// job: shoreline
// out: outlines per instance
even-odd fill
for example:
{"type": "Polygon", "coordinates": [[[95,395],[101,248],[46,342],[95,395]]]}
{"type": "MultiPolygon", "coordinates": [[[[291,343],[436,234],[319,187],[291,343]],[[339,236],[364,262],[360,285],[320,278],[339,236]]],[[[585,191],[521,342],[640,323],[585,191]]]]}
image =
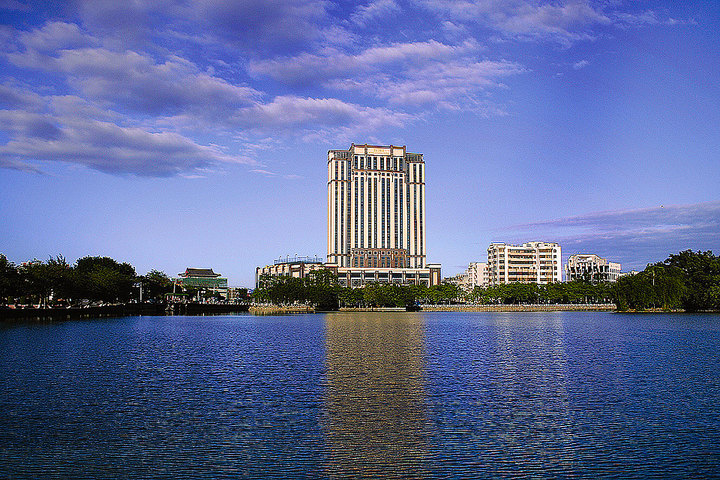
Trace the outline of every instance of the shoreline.
{"type": "Polygon", "coordinates": [[[334,311],[318,310],[310,306],[275,306],[271,305],[253,306],[249,307],[249,313],[256,315],[277,315],[311,313],[331,313],[378,312],[391,313],[403,312],[498,312],[523,312],[586,311],[613,312],[617,311],[615,304],[531,304],[527,305],[519,304],[497,305],[423,305],[415,309],[409,309],[405,307],[342,307],[334,311]]]}
{"type": "Polygon", "coordinates": [[[567,311],[600,311],[605,312],[618,310],[614,304],[508,304],[506,305],[431,305],[421,306],[421,311],[432,312],[544,312],[567,311]]]}
{"type": "Polygon", "coordinates": [[[56,320],[117,317],[146,315],[151,316],[186,315],[198,316],[248,312],[248,305],[202,304],[197,303],[175,304],[128,303],[122,304],[83,307],[15,308],[0,308],[0,321],[21,320],[56,320]]]}
{"type": "MultiPolygon", "coordinates": [[[[319,310],[311,306],[303,305],[284,306],[274,305],[178,304],[120,304],[92,307],[56,308],[24,308],[20,309],[0,308],[0,321],[25,320],[63,320],[147,315],[152,316],[191,316],[239,314],[247,313],[257,316],[290,315],[320,313],[351,313],[374,312],[392,313],[437,312],[491,312],[504,313],[543,312],[606,312],[632,314],[689,313],[682,309],[674,309],[670,310],[659,308],[643,310],[618,310],[614,304],[519,304],[497,305],[424,305],[413,308],[397,307],[342,307],[337,310],[319,310]]],[[[703,311],[691,313],[720,313],[717,311],[703,311]]]]}

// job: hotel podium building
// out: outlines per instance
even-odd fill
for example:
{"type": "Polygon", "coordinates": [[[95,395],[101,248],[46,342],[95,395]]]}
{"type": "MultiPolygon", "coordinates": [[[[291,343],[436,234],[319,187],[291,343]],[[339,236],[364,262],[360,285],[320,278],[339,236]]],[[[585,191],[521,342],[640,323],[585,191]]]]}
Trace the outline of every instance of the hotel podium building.
{"type": "Polygon", "coordinates": [[[425,220],[425,166],[422,154],[407,152],[405,146],[352,145],[348,150],[329,150],[328,155],[328,214],[327,257],[328,267],[336,268],[341,285],[358,286],[371,282],[432,285],[440,283],[440,264],[426,264],[425,220]]]}

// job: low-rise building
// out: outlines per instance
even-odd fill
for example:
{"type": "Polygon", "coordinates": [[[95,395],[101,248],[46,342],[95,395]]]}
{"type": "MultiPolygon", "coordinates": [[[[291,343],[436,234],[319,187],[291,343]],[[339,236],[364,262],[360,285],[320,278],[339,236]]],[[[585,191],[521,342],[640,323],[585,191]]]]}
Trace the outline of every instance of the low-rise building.
{"type": "Polygon", "coordinates": [[[178,274],[179,278],[175,281],[177,285],[185,289],[192,289],[200,291],[211,292],[217,293],[223,297],[227,297],[228,282],[226,278],[215,272],[210,268],[186,268],[185,272],[178,274]]]}
{"type": "Polygon", "coordinates": [[[333,264],[326,264],[326,268],[333,270],[337,275],[340,286],[343,286],[355,288],[364,286],[371,283],[391,283],[401,285],[422,285],[429,286],[441,284],[441,264],[428,264],[423,268],[381,268],[372,267],[366,268],[344,267],[339,267],[333,264]]]}
{"type": "Polygon", "coordinates": [[[487,287],[489,284],[489,279],[488,264],[485,262],[473,262],[470,263],[466,272],[468,278],[468,282],[471,286],[471,291],[475,286],[483,287],[487,287]]]}
{"type": "Polygon", "coordinates": [[[340,267],[336,264],[330,263],[323,263],[321,259],[316,257],[290,257],[279,259],[272,265],[256,268],[256,285],[257,287],[261,276],[289,276],[299,278],[304,278],[314,271],[327,269],[333,272],[337,277],[339,285],[347,287],[362,287],[370,283],[391,283],[405,285],[419,284],[428,286],[441,284],[441,266],[437,264],[427,264],[425,268],[404,268],[400,266],[386,266],[382,261],[376,262],[372,256],[365,267],[340,267]]]}
{"type": "Polygon", "coordinates": [[[429,264],[424,268],[408,268],[396,267],[392,268],[374,267],[340,267],[332,263],[324,263],[318,258],[299,257],[276,260],[274,264],[255,268],[255,285],[258,287],[261,275],[273,277],[284,276],[299,278],[304,278],[314,271],[327,269],[337,275],[338,283],[344,287],[362,287],[370,283],[394,283],[400,285],[439,285],[441,281],[441,266],[437,264],[429,264]]]}
{"type": "Polygon", "coordinates": [[[250,292],[248,288],[242,287],[228,287],[228,291],[227,300],[232,303],[238,303],[247,302],[250,298],[249,296],[250,292]]]}
{"type": "Polygon", "coordinates": [[[469,279],[467,272],[463,272],[455,275],[451,277],[447,277],[443,279],[443,283],[449,283],[455,285],[459,287],[465,291],[471,291],[473,287],[470,286],[469,279]]]}
{"type": "Polygon", "coordinates": [[[562,281],[561,256],[561,248],[559,244],[551,242],[529,242],[521,245],[511,245],[503,243],[491,243],[488,249],[488,259],[487,268],[489,285],[497,285],[511,283],[530,283],[545,284],[562,281]]]}
{"type": "Polygon", "coordinates": [[[444,282],[450,283],[456,285],[465,291],[470,292],[476,287],[487,287],[489,283],[487,265],[485,262],[471,262],[466,271],[445,279],[444,282]]]}
{"type": "Polygon", "coordinates": [[[595,254],[576,254],[570,256],[565,267],[566,281],[585,280],[595,283],[600,282],[616,282],[621,273],[621,263],[612,262],[595,254]]]}
{"type": "Polygon", "coordinates": [[[310,272],[320,270],[326,268],[322,259],[318,257],[301,256],[287,257],[277,258],[272,265],[268,265],[256,268],[256,288],[259,284],[259,280],[261,276],[267,276],[271,277],[286,276],[297,278],[305,278],[310,272]]]}

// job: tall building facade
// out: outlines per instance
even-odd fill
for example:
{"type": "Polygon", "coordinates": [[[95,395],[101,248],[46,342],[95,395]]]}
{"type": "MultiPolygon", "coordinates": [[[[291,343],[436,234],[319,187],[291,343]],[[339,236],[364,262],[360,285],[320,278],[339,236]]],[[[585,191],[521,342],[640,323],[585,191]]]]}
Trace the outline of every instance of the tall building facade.
{"type": "Polygon", "coordinates": [[[341,282],[354,286],[373,281],[385,282],[436,284],[440,282],[440,265],[427,265],[425,235],[425,165],[422,153],[408,153],[405,146],[353,145],[347,150],[329,150],[327,159],[328,175],[327,191],[328,207],[327,264],[336,265],[341,282]]]}
{"type": "Polygon", "coordinates": [[[328,261],[342,267],[426,268],[425,222],[425,166],[422,154],[407,152],[405,146],[352,145],[349,150],[332,150],[328,152],[328,261]]]}
{"type": "Polygon", "coordinates": [[[544,284],[562,281],[561,258],[561,248],[559,244],[546,242],[529,242],[521,245],[510,245],[503,243],[492,243],[488,248],[488,276],[490,285],[495,285],[519,282],[520,283],[531,283],[544,284]]]}
{"type": "Polygon", "coordinates": [[[616,282],[621,273],[621,263],[612,262],[595,254],[576,254],[570,256],[565,267],[566,277],[566,281],[583,280],[588,280],[594,283],[599,282],[616,282]]]}

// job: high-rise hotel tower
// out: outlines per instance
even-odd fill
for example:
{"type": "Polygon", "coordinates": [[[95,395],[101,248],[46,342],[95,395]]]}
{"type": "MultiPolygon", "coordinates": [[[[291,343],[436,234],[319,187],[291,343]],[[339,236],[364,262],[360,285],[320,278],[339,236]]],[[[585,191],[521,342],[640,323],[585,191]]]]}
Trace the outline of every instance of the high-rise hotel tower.
{"type": "Polygon", "coordinates": [[[352,145],[349,150],[330,150],[328,156],[328,261],[342,267],[384,267],[421,268],[425,267],[425,249],[424,206],[425,200],[424,163],[422,154],[408,153],[405,147],[360,145],[352,145]]]}
{"type": "Polygon", "coordinates": [[[328,239],[327,261],[343,270],[362,270],[365,274],[371,269],[376,273],[376,281],[393,280],[392,275],[386,276],[387,272],[398,274],[404,270],[402,283],[412,282],[407,276],[426,279],[426,258],[425,231],[425,166],[422,154],[406,152],[406,146],[392,146],[358,145],[352,144],[348,150],[329,150],[328,155],[328,239]]]}

